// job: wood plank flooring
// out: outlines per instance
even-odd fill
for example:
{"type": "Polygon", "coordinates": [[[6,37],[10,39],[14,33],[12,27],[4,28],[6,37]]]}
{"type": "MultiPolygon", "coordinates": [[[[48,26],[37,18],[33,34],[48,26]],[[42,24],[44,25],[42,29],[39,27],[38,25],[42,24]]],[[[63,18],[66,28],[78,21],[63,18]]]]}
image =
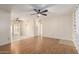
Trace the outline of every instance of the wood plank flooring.
{"type": "MultiPolygon", "coordinates": [[[[16,54],[14,53],[21,54],[76,54],[77,52],[77,51],[74,45],[70,46],[72,45],[68,45],[62,44],[59,42],[63,40],[52,38],[42,37],[42,39],[39,37],[40,38],[36,37],[32,37],[34,38],[25,39],[14,42],[12,44],[8,44],[3,46],[0,46],[0,53],[12,53],[16,54]]],[[[65,41],[65,40],[64,39],[64,41],[65,41]]],[[[66,42],[67,42],[67,41],[66,40],[66,42]]],[[[72,43],[73,45],[73,42],[72,43]]]]}

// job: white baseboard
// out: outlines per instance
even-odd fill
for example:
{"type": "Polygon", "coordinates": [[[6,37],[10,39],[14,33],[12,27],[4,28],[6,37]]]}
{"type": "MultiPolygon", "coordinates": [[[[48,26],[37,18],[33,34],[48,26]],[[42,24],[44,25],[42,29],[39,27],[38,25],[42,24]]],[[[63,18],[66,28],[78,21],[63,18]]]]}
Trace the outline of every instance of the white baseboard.
{"type": "MultiPolygon", "coordinates": [[[[25,37],[27,36],[23,37],[25,36],[12,40],[11,38],[11,41],[0,43],[0,46],[6,45],[7,44],[12,43],[16,41],[26,39],[31,37],[25,37]]],[[[35,36],[30,36],[33,37],[35,36]]]]}
{"type": "Polygon", "coordinates": [[[1,46],[11,43],[9,40],[8,42],[0,43],[0,47],[1,46]]]}

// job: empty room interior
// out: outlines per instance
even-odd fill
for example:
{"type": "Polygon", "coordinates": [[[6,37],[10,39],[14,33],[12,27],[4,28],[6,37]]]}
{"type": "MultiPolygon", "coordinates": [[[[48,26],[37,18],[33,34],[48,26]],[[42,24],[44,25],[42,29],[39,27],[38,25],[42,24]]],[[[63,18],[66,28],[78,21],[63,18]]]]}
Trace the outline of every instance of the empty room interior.
{"type": "Polygon", "coordinates": [[[78,47],[77,43],[79,44],[78,42],[79,41],[74,38],[76,32],[75,28],[76,26],[75,21],[79,16],[75,15],[79,13],[79,12],[76,12],[76,7],[78,7],[74,4],[0,4],[0,53],[20,54],[77,54],[79,50],[78,47]]]}

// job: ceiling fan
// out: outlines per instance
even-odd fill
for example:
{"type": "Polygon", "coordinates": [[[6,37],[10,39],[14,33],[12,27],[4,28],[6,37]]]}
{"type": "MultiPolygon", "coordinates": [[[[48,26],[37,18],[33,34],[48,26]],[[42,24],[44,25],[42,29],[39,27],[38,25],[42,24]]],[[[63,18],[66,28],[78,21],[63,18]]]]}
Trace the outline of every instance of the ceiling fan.
{"type": "Polygon", "coordinates": [[[43,10],[43,11],[40,9],[33,9],[36,13],[31,14],[33,15],[37,14],[39,16],[40,15],[47,16],[46,12],[48,12],[48,10],[43,10]]]}

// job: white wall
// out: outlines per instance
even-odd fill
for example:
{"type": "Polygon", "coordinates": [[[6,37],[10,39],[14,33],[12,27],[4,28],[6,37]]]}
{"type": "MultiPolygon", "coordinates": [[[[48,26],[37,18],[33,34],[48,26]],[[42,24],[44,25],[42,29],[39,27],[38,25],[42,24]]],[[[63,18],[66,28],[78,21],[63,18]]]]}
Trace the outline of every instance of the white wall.
{"type": "MultiPolygon", "coordinates": [[[[65,40],[69,40],[72,41],[73,40],[72,35],[72,14],[68,15],[64,15],[54,16],[53,15],[45,17],[41,17],[43,28],[42,27],[43,31],[42,29],[43,33],[43,36],[48,37],[61,39],[65,40]]],[[[28,38],[36,35],[35,31],[36,32],[38,31],[34,30],[35,26],[33,20],[37,19],[35,17],[34,19],[32,18],[30,17],[32,16],[28,17],[30,16],[27,17],[23,15],[26,15],[22,12],[13,12],[13,14],[12,19],[15,20],[18,16],[22,21],[23,19],[23,24],[22,28],[23,36],[24,37],[28,38]]]]}
{"type": "Polygon", "coordinates": [[[0,45],[6,44],[7,43],[11,41],[10,38],[10,12],[5,11],[0,9],[0,45]]]}
{"type": "Polygon", "coordinates": [[[61,39],[66,40],[73,40],[72,35],[72,16],[71,15],[69,16],[65,16],[61,15],[59,16],[55,16],[47,17],[42,19],[43,21],[42,20],[43,26],[43,36],[48,37],[61,39]]]}
{"type": "Polygon", "coordinates": [[[34,35],[34,24],[32,19],[26,19],[28,18],[24,19],[23,25],[22,30],[23,28],[22,33],[23,31],[23,37],[27,38],[35,36],[34,35]]]}
{"type": "Polygon", "coordinates": [[[11,20],[16,20],[17,17],[20,18],[18,19],[23,21],[21,25],[23,25],[21,27],[22,35],[20,37],[14,38],[13,37],[12,41],[17,40],[21,38],[27,38],[35,36],[34,35],[34,27],[33,23],[34,25],[33,19],[25,15],[25,13],[17,11],[12,11],[11,14],[11,20]]]}

